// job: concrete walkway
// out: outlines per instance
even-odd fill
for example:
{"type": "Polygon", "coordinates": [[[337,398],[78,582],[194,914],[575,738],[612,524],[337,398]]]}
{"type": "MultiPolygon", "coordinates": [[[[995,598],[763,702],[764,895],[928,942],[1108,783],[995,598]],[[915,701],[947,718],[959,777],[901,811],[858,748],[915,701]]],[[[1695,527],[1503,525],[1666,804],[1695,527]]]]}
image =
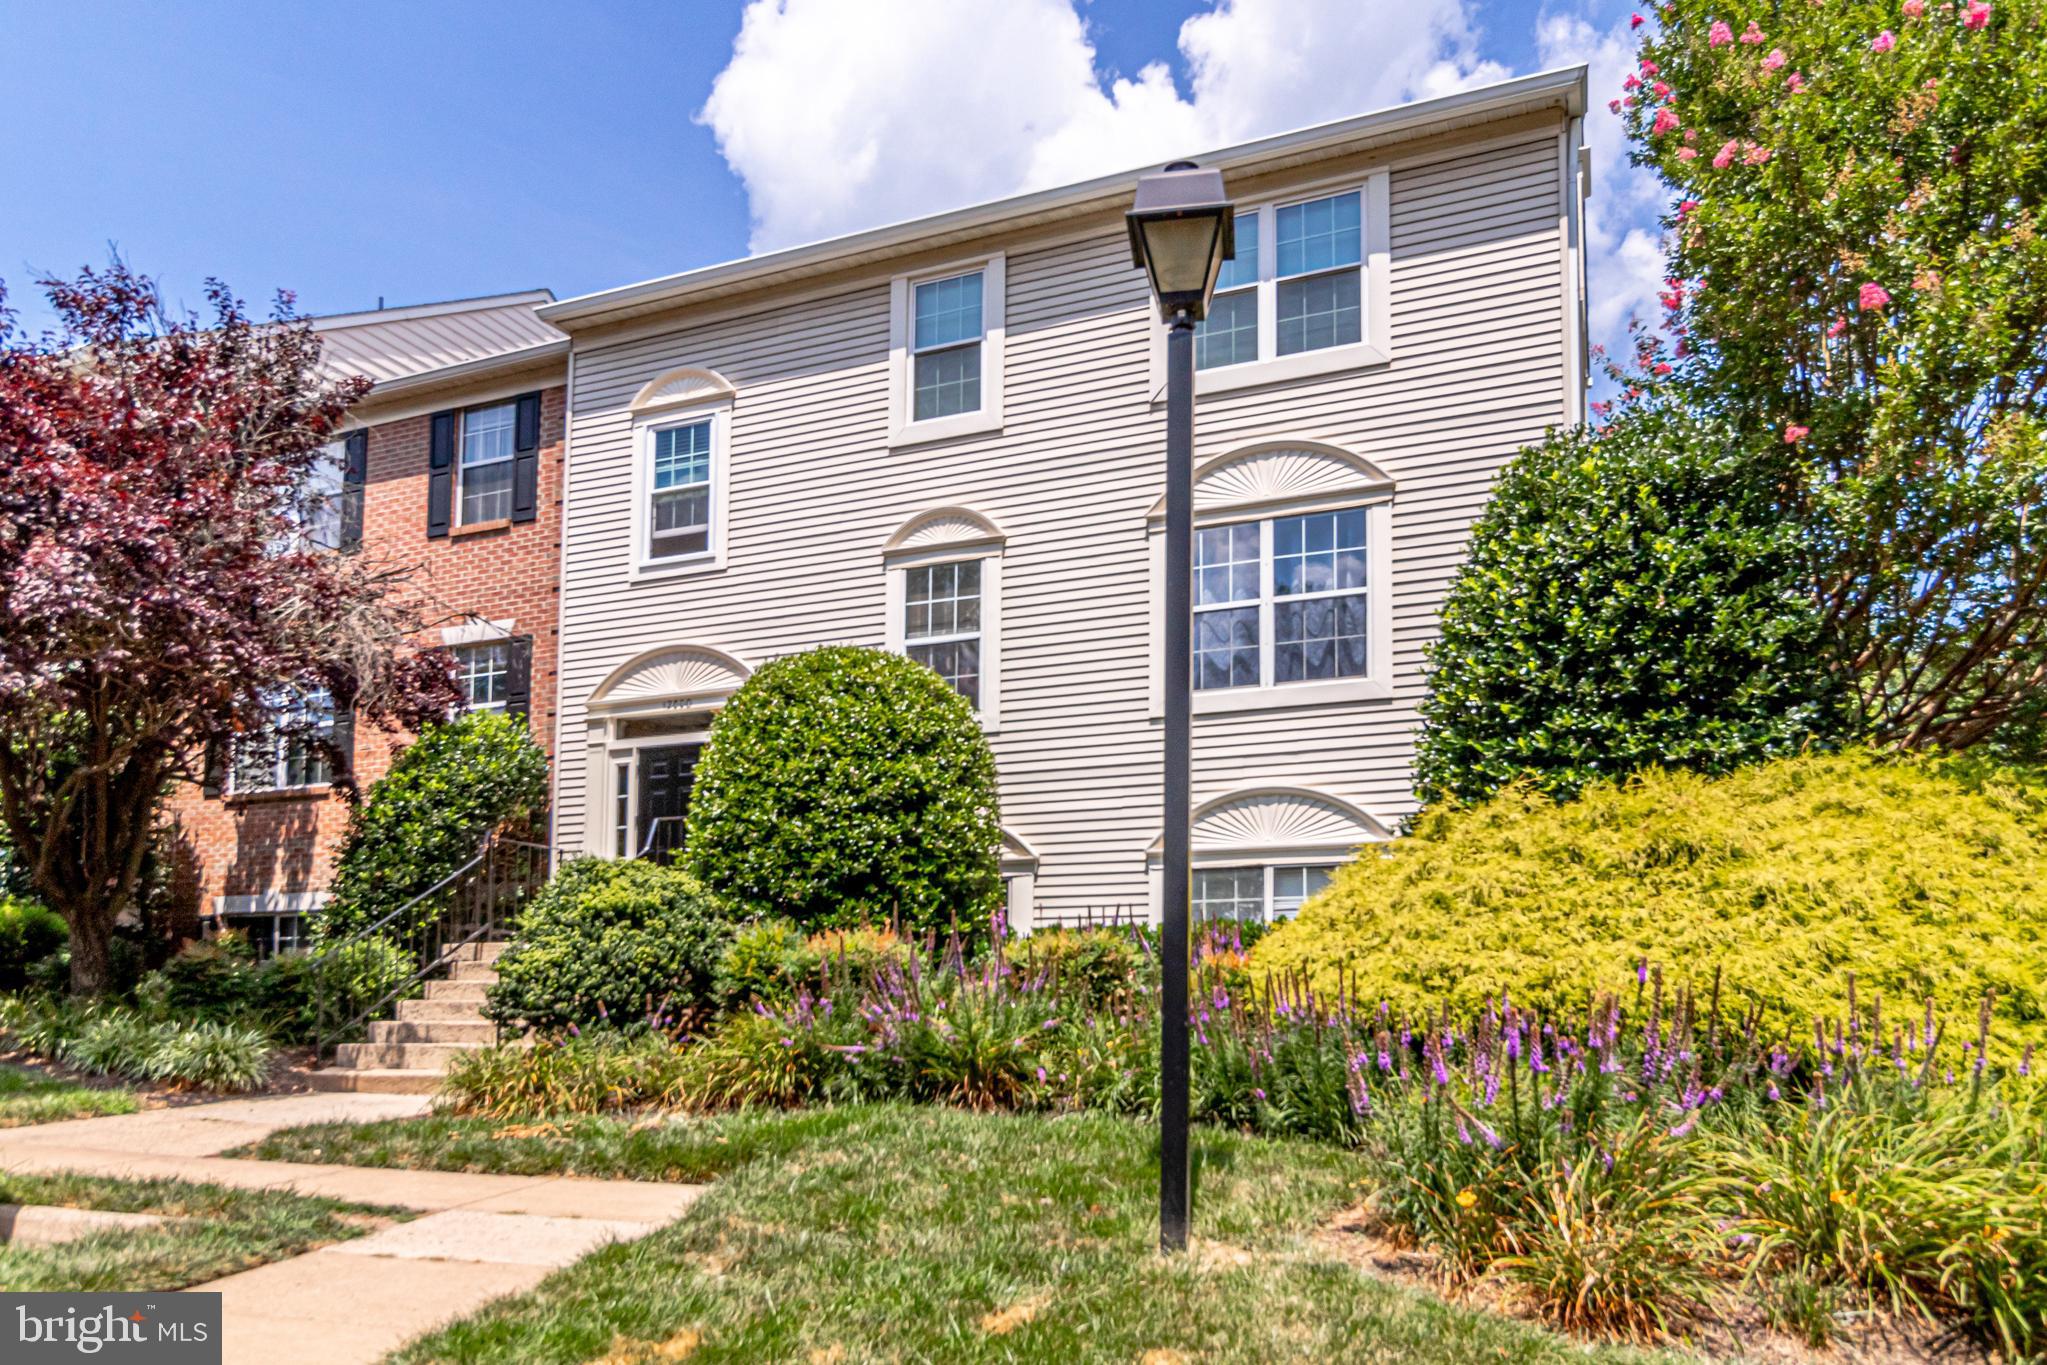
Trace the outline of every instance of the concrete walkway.
{"type": "Polygon", "coordinates": [[[66,1171],[131,1178],[165,1177],[258,1189],[272,1188],[422,1212],[415,1220],[194,1288],[223,1293],[225,1361],[337,1365],[371,1362],[425,1331],[473,1312],[494,1298],[522,1291],[606,1242],[640,1237],[681,1215],[703,1187],[623,1181],[390,1170],[354,1166],[235,1160],[217,1155],[284,1127],[331,1121],[358,1122],[423,1114],[428,1102],[425,1096],[334,1093],[268,1097],[0,1130],[0,1169],[22,1172],[66,1171]]]}

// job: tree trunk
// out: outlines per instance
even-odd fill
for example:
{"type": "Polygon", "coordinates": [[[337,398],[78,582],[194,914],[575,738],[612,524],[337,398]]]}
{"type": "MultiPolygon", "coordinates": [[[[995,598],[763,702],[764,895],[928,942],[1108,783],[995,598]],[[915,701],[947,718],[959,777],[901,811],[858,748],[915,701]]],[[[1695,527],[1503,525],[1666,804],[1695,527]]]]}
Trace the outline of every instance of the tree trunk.
{"type": "Polygon", "coordinates": [[[103,995],[112,988],[110,950],[112,923],[89,915],[68,916],[70,928],[70,987],[72,995],[83,997],[103,995]]]}

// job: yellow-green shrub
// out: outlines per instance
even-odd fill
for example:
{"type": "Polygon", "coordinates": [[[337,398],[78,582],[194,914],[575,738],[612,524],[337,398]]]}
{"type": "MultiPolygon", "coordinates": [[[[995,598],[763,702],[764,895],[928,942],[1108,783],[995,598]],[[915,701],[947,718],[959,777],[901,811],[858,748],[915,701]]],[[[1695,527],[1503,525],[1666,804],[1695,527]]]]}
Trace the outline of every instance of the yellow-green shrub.
{"type": "Polygon", "coordinates": [[[1847,972],[1855,972],[1864,1005],[1879,991],[1897,1019],[1932,994],[1949,1020],[1970,1019],[1985,988],[1997,991],[1997,1055],[2026,1040],[2047,1041],[2047,773],[1963,760],[1884,761],[1856,753],[1784,759],[1711,780],[1684,773],[1645,773],[1559,805],[1522,788],[1476,806],[1427,813],[1408,837],[1364,852],[1292,921],[1254,950],[1255,968],[1305,968],[1328,987],[1348,971],[1360,996],[1412,1010],[1467,1007],[1504,988],[1523,1004],[1582,1002],[1588,989],[1622,987],[1644,957],[1662,966],[1667,980],[1705,987],[1722,967],[1730,1004],[1760,1001],[1773,1027],[1809,1030],[1814,1014],[1836,1015],[1847,972]]]}

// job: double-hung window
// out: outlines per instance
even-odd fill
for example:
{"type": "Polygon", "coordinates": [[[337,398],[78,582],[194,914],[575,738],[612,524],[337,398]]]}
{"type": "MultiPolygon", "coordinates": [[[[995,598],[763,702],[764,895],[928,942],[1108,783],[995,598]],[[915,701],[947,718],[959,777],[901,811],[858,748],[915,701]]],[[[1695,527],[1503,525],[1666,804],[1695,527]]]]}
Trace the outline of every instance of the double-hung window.
{"type": "Polygon", "coordinates": [[[978,271],[916,284],[914,291],[913,346],[913,421],[924,421],[978,411],[981,407],[984,271],[978,271]]]}
{"type": "Polygon", "coordinates": [[[246,793],[324,785],[333,779],[327,745],[332,742],[335,728],[334,708],[325,691],[315,691],[279,698],[270,708],[265,724],[238,737],[233,747],[232,790],[246,793]]]}
{"type": "MultiPolygon", "coordinates": [[[[1387,229],[1388,181],[1382,171],[1350,184],[1239,209],[1234,218],[1235,253],[1221,268],[1207,316],[1196,328],[1195,360],[1198,392],[1211,392],[1375,365],[1390,360],[1389,239],[1387,229]]],[[[1162,392],[1164,356],[1162,328],[1154,342],[1154,396],[1162,392]]]]}
{"type": "Polygon", "coordinates": [[[506,639],[460,646],[454,648],[457,682],[462,693],[464,710],[503,710],[507,703],[512,645],[506,639]]]}
{"type": "Polygon", "coordinates": [[[1249,921],[1268,921],[1290,918],[1299,911],[1303,903],[1328,885],[1334,868],[1326,865],[1248,865],[1194,869],[1192,876],[1192,908],[1196,920],[1230,919],[1249,921]]]}
{"type": "Polygon", "coordinates": [[[1362,191],[1352,192],[1278,207],[1275,211],[1276,353],[1281,356],[1357,343],[1362,340],[1362,191]]]}
{"type": "Polygon", "coordinates": [[[890,401],[891,445],[899,445],[999,430],[1002,417],[1002,390],[1004,258],[1000,255],[898,278],[893,282],[890,338],[894,369],[890,401]]]}
{"type": "Polygon", "coordinates": [[[347,441],[341,438],[323,446],[307,474],[296,517],[304,544],[315,549],[337,549],[342,545],[346,489],[347,441]]]}
{"type": "Polygon", "coordinates": [[[1360,679],[1373,672],[1369,533],[1370,509],[1353,507],[1200,527],[1195,536],[1193,685],[1197,691],[1212,692],[1360,679]]]}
{"type": "Polygon", "coordinates": [[[974,559],[909,567],[905,572],[903,639],[908,656],[937,672],[976,709],[980,709],[981,677],[981,560],[974,559]]]}
{"type": "Polygon", "coordinates": [[[645,559],[655,561],[702,556],[710,550],[712,530],[714,422],[708,417],[696,421],[653,429],[652,434],[645,559]]]}
{"type": "Polygon", "coordinates": [[[465,410],[461,416],[457,476],[458,524],[468,525],[510,518],[513,506],[517,403],[508,402],[465,410]]]}
{"type": "Polygon", "coordinates": [[[1252,362],[1259,358],[1260,265],[1259,248],[1260,213],[1256,210],[1235,215],[1235,256],[1222,264],[1208,313],[1196,329],[1196,368],[1201,369],[1252,362]]]}

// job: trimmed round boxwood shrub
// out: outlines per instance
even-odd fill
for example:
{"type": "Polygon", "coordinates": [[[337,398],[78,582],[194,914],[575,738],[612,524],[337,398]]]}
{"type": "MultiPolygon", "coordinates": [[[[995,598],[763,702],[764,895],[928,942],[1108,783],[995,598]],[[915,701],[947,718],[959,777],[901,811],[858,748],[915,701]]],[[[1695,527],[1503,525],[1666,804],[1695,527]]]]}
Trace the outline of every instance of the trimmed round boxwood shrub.
{"type": "Polygon", "coordinates": [[[1568,797],[1589,782],[1655,765],[1718,773],[1835,737],[1839,713],[1821,654],[1818,612],[1801,588],[1802,533],[1779,513],[1767,465],[1746,458],[1726,431],[1667,407],[1634,408],[1605,429],[1558,431],[1509,463],[1473,532],[1469,554],[1445,601],[1418,741],[1417,787],[1424,800],[1478,800],[1523,777],[1553,796],[1568,797]]]}
{"type": "Polygon", "coordinates": [[[697,770],[687,823],[686,864],[706,886],[746,916],[782,916],[808,930],[893,923],[908,931],[982,931],[1000,900],[998,799],[993,755],[966,701],[930,669],[899,655],[853,647],[826,647],[763,665],[734,695],[716,721],[697,770]]]}
{"type": "Polygon", "coordinates": [[[548,802],[548,766],[545,754],[533,740],[525,718],[500,712],[470,712],[444,724],[428,726],[395,760],[387,773],[370,785],[362,800],[352,809],[318,927],[322,938],[347,934],[375,922],[447,878],[469,861],[492,832],[519,828],[535,820],[548,802]]]}
{"type": "Polygon", "coordinates": [[[1881,993],[1887,1020],[1915,1019],[1930,994],[1947,1020],[1973,1020],[1985,989],[1995,990],[1997,1033],[2003,1052],[2025,1039],[2047,1042],[2047,773],[1968,759],[1882,760],[1854,751],[1777,760],[1716,779],[1658,770],[1588,788],[1577,801],[1558,804],[1522,785],[1474,807],[1427,812],[1407,837],[1365,850],[1292,920],[1276,929],[1252,952],[1252,970],[1305,969],[1331,992],[1344,981],[1360,1001],[1390,1000],[1397,1009],[1469,1011],[1505,989],[1515,1003],[1583,1010],[1591,991],[1634,990],[1638,965],[1656,963],[1669,984],[1690,983],[1704,1000],[1719,969],[1728,1013],[1760,1003],[1770,1027],[1809,1036],[1814,1017],[1838,1017],[1847,973],[1854,972],[1863,1008],[1881,993]]]}
{"type": "Polygon", "coordinates": [[[502,1024],[550,1031],[602,1022],[627,1028],[665,1017],[671,1020],[710,1001],[716,970],[733,930],[693,878],[682,870],[648,861],[584,858],[565,864],[525,909],[514,944],[496,961],[498,980],[488,989],[485,1015],[502,1024]]]}

